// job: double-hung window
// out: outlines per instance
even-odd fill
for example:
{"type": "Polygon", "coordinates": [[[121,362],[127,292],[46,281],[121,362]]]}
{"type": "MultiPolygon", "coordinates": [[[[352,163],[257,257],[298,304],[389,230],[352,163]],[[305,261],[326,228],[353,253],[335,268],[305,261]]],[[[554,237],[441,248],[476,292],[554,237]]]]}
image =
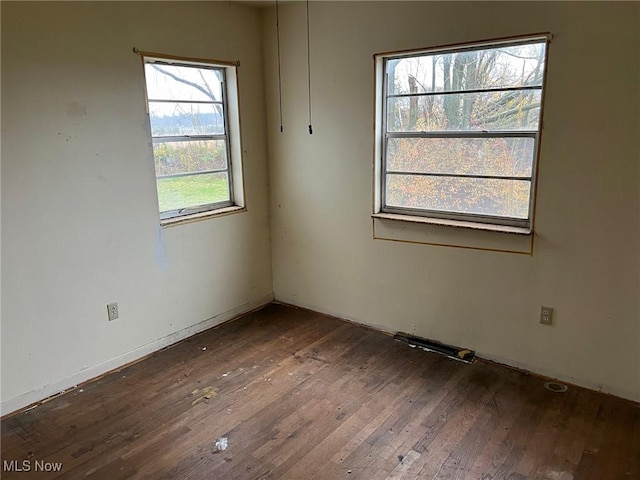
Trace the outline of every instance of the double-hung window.
{"type": "Polygon", "coordinates": [[[205,212],[214,212],[243,206],[240,134],[237,91],[236,65],[204,62],[143,54],[148,110],[150,122],[160,216],[161,220],[173,219],[205,212]]]}
{"type": "Polygon", "coordinates": [[[548,37],[539,36],[391,54],[376,55],[376,125],[375,214],[426,218],[424,221],[471,222],[480,226],[484,224],[513,227],[523,232],[531,231],[534,200],[536,167],[541,128],[541,115],[548,37]]]}

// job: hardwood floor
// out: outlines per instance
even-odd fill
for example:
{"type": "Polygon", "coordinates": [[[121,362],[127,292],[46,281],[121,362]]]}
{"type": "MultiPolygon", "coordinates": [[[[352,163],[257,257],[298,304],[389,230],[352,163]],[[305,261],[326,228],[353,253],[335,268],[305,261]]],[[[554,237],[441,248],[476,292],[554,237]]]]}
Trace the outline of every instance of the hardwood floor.
{"type": "Polygon", "coordinates": [[[129,367],[2,421],[2,478],[177,479],[491,479],[592,479],[597,480],[640,479],[640,407],[629,402],[571,386],[567,393],[554,393],[543,388],[543,380],[482,361],[469,365],[411,348],[381,333],[326,316],[279,305],[271,305],[262,310],[189,339],[129,367]],[[37,462],[62,462],[61,472],[36,472],[37,462]],[[13,459],[30,472],[8,471],[13,459]],[[229,443],[226,449],[216,448],[216,440],[225,437],[229,443]]]}

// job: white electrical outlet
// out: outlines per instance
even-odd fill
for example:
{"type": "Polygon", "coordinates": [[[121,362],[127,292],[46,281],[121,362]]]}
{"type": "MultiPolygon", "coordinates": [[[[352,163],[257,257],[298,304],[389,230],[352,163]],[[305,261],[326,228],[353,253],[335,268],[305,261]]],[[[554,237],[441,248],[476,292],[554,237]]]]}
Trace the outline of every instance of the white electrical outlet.
{"type": "Polygon", "coordinates": [[[108,318],[109,322],[119,318],[118,305],[116,302],[107,304],[108,318]]]}
{"type": "Polygon", "coordinates": [[[546,325],[552,325],[553,317],[553,307],[541,306],[540,317],[540,323],[546,325]]]}

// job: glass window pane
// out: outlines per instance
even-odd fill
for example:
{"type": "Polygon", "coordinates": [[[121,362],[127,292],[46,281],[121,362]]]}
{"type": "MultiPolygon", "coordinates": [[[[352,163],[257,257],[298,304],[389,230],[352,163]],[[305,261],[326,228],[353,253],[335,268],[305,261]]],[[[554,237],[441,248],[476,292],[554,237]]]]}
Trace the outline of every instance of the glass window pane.
{"type": "Polygon", "coordinates": [[[202,101],[222,101],[222,70],[217,68],[200,68],[193,66],[180,66],[155,63],[145,63],[145,72],[148,100],[176,100],[187,101],[191,100],[202,101]]]}
{"type": "Polygon", "coordinates": [[[470,51],[428,54],[414,57],[392,59],[387,62],[388,86],[388,94],[402,94],[468,90],[526,86],[538,86],[542,85],[546,44],[542,42],[533,44],[504,46],[470,51]]]}
{"type": "Polygon", "coordinates": [[[182,102],[178,103],[157,102],[149,101],[149,110],[152,136],[208,135],[224,134],[224,117],[222,104],[207,104],[182,102]]]}
{"type": "Polygon", "coordinates": [[[204,140],[202,141],[160,142],[153,144],[153,149],[156,173],[158,177],[162,176],[222,169],[227,168],[227,158],[225,140],[204,140]]]}
{"type": "Polygon", "coordinates": [[[387,170],[391,171],[498,176],[521,177],[531,177],[534,154],[535,139],[530,137],[522,138],[389,138],[387,144],[387,170]]]}
{"type": "Polygon", "coordinates": [[[229,189],[229,182],[227,172],[219,172],[219,173],[163,178],[157,178],[157,186],[160,212],[184,208],[188,208],[213,203],[228,201],[230,200],[229,189]]]}
{"type": "Polygon", "coordinates": [[[485,179],[477,179],[407,175],[387,175],[386,204],[390,206],[433,210],[446,212],[465,213],[524,219],[528,218],[530,187],[530,181],[485,179]]]}
{"type": "Polygon", "coordinates": [[[405,97],[388,97],[387,130],[392,132],[411,131],[451,131],[514,130],[538,130],[541,96],[541,90],[524,90],[520,91],[492,92],[405,97]]]}

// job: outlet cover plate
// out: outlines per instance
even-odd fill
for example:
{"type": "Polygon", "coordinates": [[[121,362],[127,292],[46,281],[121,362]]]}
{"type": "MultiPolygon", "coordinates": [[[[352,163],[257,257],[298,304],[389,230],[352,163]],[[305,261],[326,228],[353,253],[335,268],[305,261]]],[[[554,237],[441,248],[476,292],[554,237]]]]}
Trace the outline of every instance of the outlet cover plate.
{"type": "Polygon", "coordinates": [[[540,316],[540,323],[546,325],[552,325],[553,321],[553,313],[554,309],[552,307],[542,306],[541,305],[540,316]]]}
{"type": "Polygon", "coordinates": [[[108,320],[112,321],[119,318],[118,305],[116,302],[107,304],[108,320]]]}

